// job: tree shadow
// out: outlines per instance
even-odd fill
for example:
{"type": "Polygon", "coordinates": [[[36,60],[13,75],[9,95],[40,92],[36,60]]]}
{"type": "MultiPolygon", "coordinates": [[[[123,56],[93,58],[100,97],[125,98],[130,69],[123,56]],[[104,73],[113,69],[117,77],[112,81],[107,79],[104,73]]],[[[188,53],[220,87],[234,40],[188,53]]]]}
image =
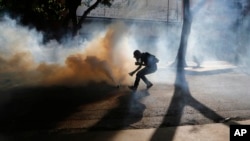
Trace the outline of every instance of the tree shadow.
{"type": "MultiPolygon", "coordinates": [[[[189,106],[197,110],[198,111],[207,118],[211,120],[216,123],[219,122],[223,121],[225,118],[221,116],[214,111],[197,100],[192,96],[189,90],[189,87],[185,77],[185,72],[184,67],[177,67],[177,70],[175,84],[175,88],[173,96],[171,100],[170,105],[162,122],[158,129],[156,130],[154,134],[151,138],[151,141],[167,141],[165,140],[170,141],[174,139],[175,131],[176,133],[177,126],[179,126],[181,122],[181,118],[184,112],[184,110],[185,106],[189,106]],[[167,133],[160,129],[163,127],[169,127],[172,126],[174,127],[167,133]]],[[[234,124],[236,125],[239,123],[234,122],[230,122],[230,124],[234,124]]],[[[223,123],[227,126],[230,126],[226,123],[223,123]]]]}
{"type": "Polygon", "coordinates": [[[130,128],[132,124],[137,122],[141,120],[143,117],[143,113],[146,108],[146,106],[139,101],[142,98],[149,95],[148,91],[146,90],[141,90],[143,91],[132,92],[128,92],[118,98],[119,100],[119,104],[116,108],[112,109],[101,119],[93,126],[86,131],[72,134],[64,135],[53,136],[53,140],[68,141],[74,140],[75,141],[85,140],[98,141],[102,140],[103,141],[107,141],[114,140],[115,136],[122,130],[124,130],[130,128]],[[113,131],[114,132],[109,132],[109,131],[113,131]],[[100,136],[95,136],[98,135],[100,136]]]}
{"type": "Polygon", "coordinates": [[[116,88],[107,84],[101,83],[98,84],[94,83],[87,86],[77,86],[73,87],[59,86],[44,87],[42,86],[26,87],[22,87],[14,88],[7,90],[1,90],[0,113],[0,133],[5,134],[13,133],[17,132],[36,131],[42,131],[51,130],[57,127],[58,123],[62,121],[69,116],[74,113],[78,111],[78,107],[83,105],[108,99],[116,95],[116,88]]]}
{"type": "Polygon", "coordinates": [[[92,131],[98,132],[108,130],[134,128],[130,125],[141,120],[146,106],[140,102],[142,98],[149,95],[148,91],[145,90],[136,92],[125,91],[121,90],[119,96],[117,97],[117,93],[118,89],[105,84],[92,84],[85,87],[66,87],[62,86],[52,87],[33,87],[12,89],[4,94],[11,97],[6,104],[0,104],[0,136],[4,135],[9,138],[4,141],[20,140],[18,141],[27,140],[43,140],[52,141],[56,140],[65,141],[89,139],[94,141],[101,140],[107,141],[116,136],[116,132],[112,132],[103,135],[106,137],[100,136],[94,136],[92,131]],[[47,132],[50,130],[56,128],[59,123],[77,111],[79,106],[86,104],[90,104],[94,102],[98,102],[102,100],[106,101],[110,99],[111,97],[119,98],[118,99],[118,106],[109,111],[94,125],[87,129],[69,129],[53,132],[47,132]],[[84,133],[83,130],[87,130],[84,133]]]}
{"type": "Polygon", "coordinates": [[[138,100],[142,99],[144,97],[149,95],[148,91],[146,90],[141,90],[143,91],[131,92],[130,92],[120,97],[119,98],[119,106],[114,109],[113,109],[106,115],[97,123],[92,127],[89,130],[89,131],[101,129],[101,130],[106,129],[111,130],[122,129],[126,129],[132,126],[130,125],[139,121],[143,118],[143,113],[146,108],[147,107],[138,100]]]}

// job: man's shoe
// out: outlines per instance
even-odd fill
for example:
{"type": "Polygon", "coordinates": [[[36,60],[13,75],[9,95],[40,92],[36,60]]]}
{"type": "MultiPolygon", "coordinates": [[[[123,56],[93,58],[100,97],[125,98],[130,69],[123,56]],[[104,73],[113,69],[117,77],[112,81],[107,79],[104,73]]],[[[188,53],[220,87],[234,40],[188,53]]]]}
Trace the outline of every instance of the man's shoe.
{"type": "Polygon", "coordinates": [[[137,89],[136,87],[132,86],[128,86],[128,88],[134,91],[138,90],[137,89]]]}
{"type": "Polygon", "coordinates": [[[147,84],[147,89],[151,88],[153,85],[154,84],[149,84],[148,86],[147,84]]]}

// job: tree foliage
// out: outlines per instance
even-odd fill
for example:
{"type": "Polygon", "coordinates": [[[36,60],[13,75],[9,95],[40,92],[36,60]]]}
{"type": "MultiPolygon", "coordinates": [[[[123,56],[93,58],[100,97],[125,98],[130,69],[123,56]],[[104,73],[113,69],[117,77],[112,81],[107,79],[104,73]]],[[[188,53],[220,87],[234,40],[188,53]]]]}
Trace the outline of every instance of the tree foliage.
{"type": "MultiPolygon", "coordinates": [[[[76,13],[77,7],[81,4],[81,0],[0,0],[0,7],[1,13],[8,13],[12,18],[16,18],[20,19],[21,24],[27,25],[31,25],[39,30],[40,30],[53,36],[52,38],[58,38],[55,36],[57,36],[63,32],[60,31],[66,31],[67,26],[70,20],[72,20],[73,25],[75,28],[71,30],[78,29],[74,31],[76,31],[79,29],[80,25],[85,20],[86,16],[84,14],[85,17],[81,19],[81,23],[77,23],[76,18],[76,13]]],[[[98,4],[102,4],[104,5],[111,6],[113,0],[86,0],[82,2],[84,2],[89,4],[89,9],[87,9],[87,12],[89,12],[98,6],[98,4]],[[92,2],[99,3],[96,5],[91,5],[92,2]]]]}
{"type": "Polygon", "coordinates": [[[42,0],[38,1],[38,4],[34,5],[34,7],[32,9],[33,12],[37,13],[42,16],[47,20],[61,20],[63,17],[64,16],[63,13],[66,9],[65,5],[59,2],[57,1],[59,0],[49,0],[47,1],[42,0]]]}

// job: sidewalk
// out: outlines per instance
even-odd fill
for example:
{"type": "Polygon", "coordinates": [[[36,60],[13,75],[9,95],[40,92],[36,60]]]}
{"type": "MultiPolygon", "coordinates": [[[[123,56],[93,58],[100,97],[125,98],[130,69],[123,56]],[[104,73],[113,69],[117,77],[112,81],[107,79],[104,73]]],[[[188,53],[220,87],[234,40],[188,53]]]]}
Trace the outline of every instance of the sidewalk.
{"type": "MultiPolygon", "coordinates": [[[[15,136],[7,137],[0,136],[0,141],[10,141],[14,140],[23,141],[21,140],[29,141],[33,140],[40,141],[94,141],[229,141],[230,139],[229,132],[229,128],[230,122],[226,123],[219,123],[199,125],[190,125],[174,127],[161,128],[157,129],[151,128],[153,129],[132,129],[128,130],[110,131],[83,131],[75,132],[75,131],[63,133],[55,133],[48,135],[43,135],[39,134],[30,136],[30,134],[24,135],[25,134],[15,136]]],[[[250,120],[246,120],[242,121],[235,122],[242,125],[250,125],[250,120]]]]}
{"type": "MultiPolygon", "coordinates": [[[[102,132],[98,131],[94,132],[89,132],[86,136],[79,134],[75,136],[73,134],[69,136],[69,140],[73,139],[71,140],[100,141],[106,140],[113,141],[171,141],[224,141],[229,141],[229,128],[230,127],[225,124],[221,123],[217,123],[213,124],[197,125],[192,126],[192,125],[173,127],[164,128],[156,129],[135,129],[131,130],[113,131],[108,131],[102,132]],[[86,138],[80,138],[82,137],[88,137],[86,138]]],[[[245,125],[250,124],[250,120],[244,120],[246,121],[241,121],[237,122],[237,123],[245,125]]]]}
{"type": "MultiPolygon", "coordinates": [[[[110,141],[171,141],[224,141],[229,141],[229,128],[230,127],[225,124],[221,123],[217,123],[213,124],[197,125],[191,126],[193,125],[183,126],[174,127],[155,129],[139,129],[127,130],[108,132],[93,132],[87,134],[89,138],[83,139],[82,137],[82,140],[101,141],[106,139],[110,141]],[[107,139],[108,137],[112,137],[108,139],[107,139]]],[[[250,124],[250,120],[247,120],[238,122],[237,123],[245,125],[250,124]]],[[[73,135],[72,138],[77,137],[74,139],[78,140],[81,140],[81,136],[80,133],[78,137],[73,135]]]]}

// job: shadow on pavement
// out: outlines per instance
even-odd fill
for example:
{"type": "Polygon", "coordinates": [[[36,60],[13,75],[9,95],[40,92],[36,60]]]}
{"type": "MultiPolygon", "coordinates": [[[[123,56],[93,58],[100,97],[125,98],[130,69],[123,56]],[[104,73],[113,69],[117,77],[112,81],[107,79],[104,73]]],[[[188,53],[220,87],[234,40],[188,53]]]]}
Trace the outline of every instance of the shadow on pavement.
{"type": "Polygon", "coordinates": [[[131,124],[135,123],[141,120],[146,106],[138,101],[142,98],[149,95],[148,91],[145,90],[136,92],[124,91],[122,95],[118,97],[119,104],[116,108],[112,109],[101,119],[93,126],[84,131],[81,130],[78,134],[76,128],[71,135],[70,130],[65,133],[49,132],[47,131],[56,127],[58,123],[77,111],[77,107],[86,104],[90,104],[102,100],[107,100],[111,97],[117,95],[117,88],[103,84],[95,84],[84,87],[63,87],[59,86],[55,87],[36,87],[18,88],[7,91],[4,95],[10,95],[9,101],[5,102],[5,104],[0,104],[0,139],[6,137],[3,141],[11,141],[16,140],[20,141],[33,140],[50,141],[61,140],[59,141],[85,140],[100,141],[98,140],[108,141],[114,137],[115,137],[116,133],[112,132],[105,134],[105,137],[101,136],[94,136],[91,131],[123,129],[131,128],[131,124]]]}
{"type": "Polygon", "coordinates": [[[70,141],[74,140],[75,141],[89,140],[94,141],[108,141],[115,140],[116,135],[122,130],[129,128],[132,124],[137,122],[141,120],[143,116],[143,113],[146,108],[145,104],[140,103],[139,100],[144,97],[149,95],[148,91],[145,90],[141,91],[128,93],[124,95],[119,97],[119,104],[116,108],[112,109],[98,122],[93,126],[86,131],[84,132],[75,133],[71,134],[66,134],[55,136],[57,135],[49,136],[50,137],[45,140],[51,139],[50,140],[70,141]],[[98,131],[99,133],[97,134],[101,136],[96,136],[98,131]],[[95,133],[91,132],[95,130],[95,133]],[[108,132],[112,130],[113,132],[108,132]]]}
{"type": "MultiPolygon", "coordinates": [[[[196,100],[191,94],[189,90],[189,87],[185,77],[185,72],[183,68],[177,68],[176,78],[175,83],[175,88],[173,96],[171,100],[170,105],[163,120],[163,121],[159,127],[155,132],[151,139],[151,141],[172,141],[174,138],[177,127],[181,122],[182,114],[183,116],[185,106],[189,106],[192,107],[198,111],[207,118],[216,123],[217,122],[223,121],[225,118],[219,115],[214,111],[208,107],[196,100]],[[172,130],[168,130],[171,131],[167,133],[163,130],[161,130],[161,127],[171,127],[169,126],[173,126],[172,130]]],[[[232,124],[237,124],[235,125],[239,124],[234,122],[229,122],[232,124]]],[[[228,126],[227,123],[223,123],[227,126],[228,126]]]]}
{"type": "Polygon", "coordinates": [[[91,84],[87,86],[71,87],[60,86],[46,87],[24,87],[14,88],[7,90],[2,90],[0,97],[0,132],[5,134],[19,132],[31,131],[48,130],[55,128],[59,122],[66,118],[78,110],[77,108],[82,105],[102,100],[104,100],[116,95],[115,91],[118,90],[112,86],[105,84],[91,84]]]}
{"type": "Polygon", "coordinates": [[[111,110],[97,123],[92,127],[88,130],[90,131],[95,130],[101,130],[105,129],[108,130],[125,129],[131,126],[131,124],[135,123],[139,121],[143,118],[143,113],[146,108],[146,106],[139,101],[142,98],[149,95],[148,91],[144,90],[143,91],[133,92],[127,92],[129,93],[119,97],[119,106],[111,110]]]}

